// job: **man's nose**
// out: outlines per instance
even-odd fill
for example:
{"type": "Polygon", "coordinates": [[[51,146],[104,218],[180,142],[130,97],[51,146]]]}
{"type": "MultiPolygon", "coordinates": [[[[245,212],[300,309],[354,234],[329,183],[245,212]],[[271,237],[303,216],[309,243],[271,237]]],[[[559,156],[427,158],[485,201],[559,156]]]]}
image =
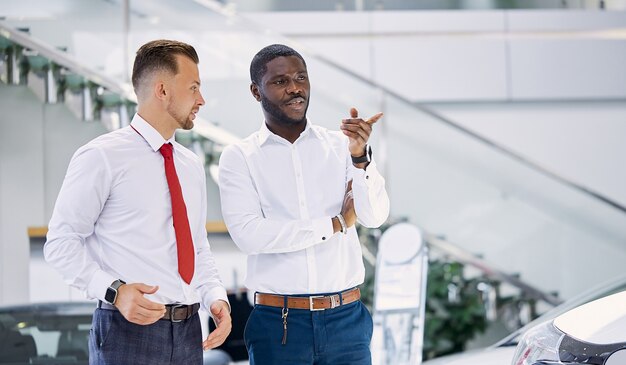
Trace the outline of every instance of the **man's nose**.
{"type": "Polygon", "coordinates": [[[202,95],[200,91],[199,93],[199,97],[198,104],[201,106],[205,105],[205,100],[202,95]]]}
{"type": "Polygon", "coordinates": [[[295,80],[291,79],[288,83],[286,90],[288,94],[301,94],[302,92],[302,88],[295,80]]]}

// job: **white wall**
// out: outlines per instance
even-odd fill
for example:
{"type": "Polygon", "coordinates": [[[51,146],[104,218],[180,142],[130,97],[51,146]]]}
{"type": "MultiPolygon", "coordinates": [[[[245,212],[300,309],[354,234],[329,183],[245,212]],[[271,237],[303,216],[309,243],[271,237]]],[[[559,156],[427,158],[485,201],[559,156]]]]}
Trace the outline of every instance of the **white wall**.
{"type": "Polygon", "coordinates": [[[626,37],[622,29],[626,26],[626,11],[568,10],[494,10],[489,11],[448,11],[312,12],[303,14],[294,12],[252,13],[244,14],[247,18],[295,39],[315,52],[416,102],[440,101],[485,101],[626,98],[626,37]]]}
{"type": "Polygon", "coordinates": [[[0,266],[2,273],[0,284],[0,303],[17,303],[29,300],[30,284],[35,278],[30,277],[29,265],[30,251],[27,227],[46,226],[48,221],[69,160],[75,149],[81,144],[102,133],[105,129],[98,123],[80,123],[64,105],[44,105],[31,89],[25,86],[8,86],[0,83],[0,136],[0,201],[1,205],[0,228],[0,266]]]}
{"type": "Polygon", "coordinates": [[[0,268],[2,280],[0,280],[0,303],[14,303],[28,300],[28,265],[29,253],[27,227],[31,224],[40,224],[43,220],[43,170],[42,127],[43,121],[41,109],[37,110],[27,107],[29,99],[33,99],[34,95],[24,87],[10,89],[0,86],[0,102],[2,106],[0,116],[0,125],[2,129],[0,136],[0,268]],[[19,110],[21,113],[7,113],[11,110],[19,110]]]}
{"type": "Polygon", "coordinates": [[[626,101],[599,102],[512,103],[440,104],[429,105],[438,112],[485,137],[498,142],[515,152],[573,182],[611,198],[626,207],[626,169],[620,168],[626,164],[626,101]]]}

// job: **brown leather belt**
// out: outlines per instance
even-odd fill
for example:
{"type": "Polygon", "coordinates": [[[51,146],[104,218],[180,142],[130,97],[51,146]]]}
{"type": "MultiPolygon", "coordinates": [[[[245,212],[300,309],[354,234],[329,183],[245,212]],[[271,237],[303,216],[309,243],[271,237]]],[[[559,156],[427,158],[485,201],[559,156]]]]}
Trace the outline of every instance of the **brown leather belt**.
{"type": "MultiPolygon", "coordinates": [[[[181,304],[173,304],[165,305],[166,311],[162,318],[159,320],[167,320],[173,322],[180,322],[190,318],[198,312],[200,307],[199,303],[189,305],[181,304]]],[[[98,308],[107,310],[111,310],[118,311],[118,308],[110,304],[106,303],[102,301],[98,301],[98,308]]]]}
{"type": "Polygon", "coordinates": [[[255,298],[255,304],[283,308],[285,305],[285,298],[287,298],[287,308],[300,309],[306,309],[312,311],[317,311],[334,308],[354,302],[360,299],[360,292],[359,288],[355,288],[340,293],[324,296],[287,296],[272,294],[256,293],[255,298]]]}

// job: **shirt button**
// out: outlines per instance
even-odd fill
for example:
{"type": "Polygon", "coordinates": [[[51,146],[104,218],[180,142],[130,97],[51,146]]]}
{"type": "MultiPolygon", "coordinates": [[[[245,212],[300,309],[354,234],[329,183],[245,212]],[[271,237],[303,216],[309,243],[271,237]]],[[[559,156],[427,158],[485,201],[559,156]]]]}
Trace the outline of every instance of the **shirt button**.
{"type": "Polygon", "coordinates": [[[322,237],[322,240],[325,240],[326,238],[327,237],[322,237]]]}
{"type": "Polygon", "coordinates": [[[366,174],[365,179],[369,179],[369,175],[367,175],[366,174]]]}

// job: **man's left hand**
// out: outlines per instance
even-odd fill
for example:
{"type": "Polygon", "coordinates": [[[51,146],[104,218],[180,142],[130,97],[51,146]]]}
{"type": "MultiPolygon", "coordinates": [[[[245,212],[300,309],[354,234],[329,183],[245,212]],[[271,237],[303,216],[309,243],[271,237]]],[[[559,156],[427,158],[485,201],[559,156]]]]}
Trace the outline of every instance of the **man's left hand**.
{"type": "Polygon", "coordinates": [[[203,349],[206,350],[212,349],[217,347],[224,343],[232,328],[232,322],[229,310],[229,306],[224,300],[217,300],[211,305],[210,310],[213,318],[216,324],[216,328],[211,332],[205,341],[203,341],[203,349]]]}
{"type": "Polygon", "coordinates": [[[365,152],[365,146],[369,139],[372,129],[372,125],[378,121],[383,115],[382,111],[378,113],[366,120],[358,117],[358,112],[356,108],[351,108],[350,112],[351,118],[342,120],[341,129],[344,134],[349,137],[349,149],[352,156],[357,157],[363,156],[365,152]]]}

